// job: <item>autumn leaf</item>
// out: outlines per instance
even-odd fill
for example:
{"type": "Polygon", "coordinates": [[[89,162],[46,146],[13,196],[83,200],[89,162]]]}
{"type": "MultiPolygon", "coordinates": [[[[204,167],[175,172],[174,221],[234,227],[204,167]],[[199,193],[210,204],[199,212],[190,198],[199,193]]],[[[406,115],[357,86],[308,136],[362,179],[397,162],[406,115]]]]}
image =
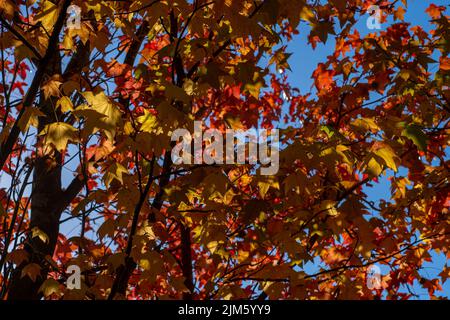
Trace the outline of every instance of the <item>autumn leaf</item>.
{"type": "Polygon", "coordinates": [[[157,117],[148,111],[146,109],[144,115],[141,116],[137,118],[137,120],[140,124],[141,122],[141,130],[145,132],[153,132],[153,131],[157,126],[158,125],[157,121],[157,117]]]}
{"type": "Polygon", "coordinates": [[[326,69],[325,65],[321,63],[318,67],[314,72],[312,76],[314,79],[316,88],[320,91],[329,89],[333,82],[333,78],[334,72],[331,70],[326,69]]]}
{"type": "Polygon", "coordinates": [[[268,178],[259,180],[257,183],[259,190],[260,197],[264,199],[268,191],[271,187],[277,189],[281,188],[280,187],[278,181],[277,181],[272,177],[268,178]]]}
{"type": "Polygon", "coordinates": [[[53,75],[52,78],[45,82],[42,86],[42,90],[44,93],[45,98],[48,99],[53,96],[55,96],[55,97],[60,95],[60,89],[59,89],[62,83],[61,78],[61,76],[57,75],[53,75]]]}
{"type": "Polygon", "coordinates": [[[73,104],[69,97],[65,96],[63,96],[58,100],[56,104],[57,108],[60,108],[62,112],[66,112],[71,111],[74,109],[73,104]]]}
{"type": "MultiPolygon", "coordinates": [[[[121,113],[117,106],[102,92],[95,94],[92,92],[84,92],[83,95],[91,109],[105,116],[92,121],[96,121],[99,128],[105,129],[105,133],[108,139],[112,140],[115,134],[117,125],[121,122],[121,113]]],[[[77,108],[77,110],[84,110],[88,108],[82,106],[77,108]]],[[[96,126],[95,124],[92,125],[96,126]]]]}
{"type": "Polygon", "coordinates": [[[41,5],[42,5],[42,7],[38,14],[36,15],[35,20],[41,22],[43,27],[44,29],[45,27],[46,32],[50,33],[53,27],[56,22],[58,15],[58,9],[57,5],[56,5],[50,1],[44,1],[41,5]]]}
{"type": "Polygon", "coordinates": [[[430,277],[425,268],[448,254],[449,233],[447,219],[450,201],[448,179],[448,103],[449,99],[448,6],[408,7],[406,1],[307,1],[303,0],[207,1],[100,1],[0,0],[2,34],[0,41],[2,76],[0,87],[0,278],[0,299],[159,300],[248,300],[275,299],[298,300],[397,300],[414,298],[407,286],[434,299],[448,298],[444,287],[449,275],[447,264],[430,277]],[[174,163],[172,135],[186,129],[195,139],[181,152],[198,155],[196,163],[174,163]],[[267,140],[278,147],[269,152],[262,141],[250,149],[248,132],[264,132],[278,133],[267,140]],[[81,266],[83,281],[82,290],[65,290],[64,281],[70,282],[72,266],[81,266]],[[81,21],[79,29],[68,25],[68,5],[79,5],[81,21]],[[380,5],[381,30],[370,27],[372,5],[380,5]],[[228,161],[207,164],[205,155],[222,149],[228,161]],[[372,289],[369,271],[380,267],[380,286],[372,289]],[[245,148],[240,148],[233,137],[244,137],[245,148]],[[260,168],[270,166],[275,169],[270,176],[260,168]]]}
{"type": "Polygon", "coordinates": [[[60,286],[61,286],[56,280],[52,279],[46,279],[39,289],[39,292],[42,292],[44,296],[44,297],[48,297],[52,295],[53,294],[60,294],[61,292],[60,286]]]}
{"type": "Polygon", "coordinates": [[[376,149],[373,152],[375,155],[382,159],[387,167],[394,170],[395,171],[397,171],[397,167],[396,162],[397,157],[393,149],[387,145],[385,144],[383,145],[377,145],[376,149]]]}
{"type": "Polygon", "coordinates": [[[9,253],[7,257],[7,260],[17,265],[19,265],[24,262],[27,261],[29,261],[29,257],[27,252],[23,249],[18,249],[9,253]]]}
{"type": "Polygon", "coordinates": [[[445,7],[443,6],[438,6],[434,4],[430,4],[430,5],[425,11],[429,14],[432,19],[437,19],[440,17],[441,13],[441,12],[445,10],[445,7]]]}
{"type": "Polygon", "coordinates": [[[412,125],[408,125],[402,132],[402,135],[408,138],[413,141],[413,143],[420,149],[418,150],[424,151],[426,150],[428,138],[426,134],[422,131],[420,127],[414,124],[410,124],[412,125]]]}
{"type": "Polygon", "coordinates": [[[103,179],[106,186],[109,186],[112,181],[115,180],[120,181],[118,182],[123,183],[123,174],[127,174],[128,170],[120,164],[118,163],[113,163],[107,170],[104,175],[103,179]]]}
{"type": "Polygon", "coordinates": [[[0,12],[10,18],[14,15],[14,11],[16,10],[16,6],[14,2],[10,0],[0,0],[0,12]]]}
{"type": "Polygon", "coordinates": [[[26,276],[30,278],[33,282],[36,282],[37,278],[40,276],[41,268],[38,264],[34,263],[30,263],[26,265],[22,270],[21,276],[22,278],[26,276]]]}
{"type": "Polygon", "coordinates": [[[63,151],[67,146],[68,142],[74,142],[78,140],[78,134],[77,136],[78,131],[72,126],[66,123],[61,122],[58,122],[47,125],[41,133],[41,135],[45,137],[45,144],[50,146],[50,144],[54,147],[59,151],[63,151]]]}
{"type": "Polygon", "coordinates": [[[23,115],[18,122],[18,125],[22,132],[26,132],[29,129],[30,125],[34,127],[38,127],[38,117],[46,116],[40,110],[34,107],[30,107],[25,110],[25,111],[23,115]]]}
{"type": "Polygon", "coordinates": [[[37,227],[34,227],[32,230],[32,236],[33,238],[38,237],[41,241],[45,243],[49,242],[49,239],[48,235],[37,227]]]}

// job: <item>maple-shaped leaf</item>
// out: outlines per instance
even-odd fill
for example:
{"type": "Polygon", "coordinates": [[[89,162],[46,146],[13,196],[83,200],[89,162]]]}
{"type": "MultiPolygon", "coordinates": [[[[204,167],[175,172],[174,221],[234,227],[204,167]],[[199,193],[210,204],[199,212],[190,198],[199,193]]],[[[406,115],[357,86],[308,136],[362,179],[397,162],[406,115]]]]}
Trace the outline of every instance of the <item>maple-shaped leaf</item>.
{"type": "Polygon", "coordinates": [[[46,115],[37,108],[33,107],[28,107],[20,119],[18,123],[18,125],[22,132],[26,132],[29,129],[30,125],[34,127],[38,127],[38,117],[46,115]]]}
{"type": "Polygon", "coordinates": [[[55,25],[56,21],[58,17],[58,6],[51,1],[46,0],[48,1],[41,2],[41,9],[35,17],[35,20],[41,23],[46,32],[50,34],[54,25],[55,25]]]}
{"type": "MultiPolygon", "coordinates": [[[[121,114],[120,110],[114,102],[113,102],[106,96],[104,92],[95,93],[91,92],[84,92],[83,96],[87,101],[90,108],[101,114],[105,116],[100,119],[93,120],[101,122],[97,126],[97,128],[101,128],[105,130],[105,133],[109,140],[113,140],[116,130],[117,125],[121,122],[121,114]]],[[[76,110],[82,110],[86,107],[81,106],[76,110]]],[[[95,127],[97,124],[90,124],[95,127]]]]}
{"type": "Polygon", "coordinates": [[[448,279],[449,277],[450,279],[450,268],[446,265],[441,272],[440,274],[439,272],[439,277],[441,277],[443,285],[444,283],[445,285],[445,283],[448,279]]]}
{"type": "Polygon", "coordinates": [[[115,162],[117,163],[112,164],[106,171],[104,175],[103,180],[106,186],[109,186],[112,181],[115,180],[120,181],[118,182],[123,183],[123,179],[122,175],[128,173],[128,170],[123,166],[119,163],[115,162]]]}
{"type": "Polygon", "coordinates": [[[60,89],[59,89],[62,83],[61,79],[62,80],[60,75],[53,75],[52,78],[45,82],[41,87],[45,97],[45,99],[47,99],[53,96],[59,96],[60,94],[60,89]]]}
{"type": "Polygon", "coordinates": [[[394,170],[395,171],[397,171],[396,159],[398,158],[395,153],[393,149],[389,146],[385,144],[375,144],[374,147],[376,149],[372,152],[376,155],[382,159],[387,167],[394,170]]]}
{"type": "Polygon", "coordinates": [[[427,136],[418,125],[412,124],[406,127],[402,132],[402,136],[404,136],[412,140],[415,145],[420,149],[418,150],[425,151],[427,147],[428,136],[427,138],[427,136]]]}
{"type": "Polygon", "coordinates": [[[115,228],[114,220],[110,219],[108,219],[103,223],[97,231],[98,235],[99,235],[100,239],[102,239],[106,236],[113,237],[115,228]]]}
{"type": "Polygon", "coordinates": [[[69,141],[73,142],[78,141],[78,130],[69,124],[61,122],[57,122],[47,125],[41,133],[42,136],[44,136],[44,143],[47,145],[51,145],[55,147],[57,151],[62,151],[66,148],[69,141]]]}
{"type": "Polygon", "coordinates": [[[145,132],[153,132],[153,130],[157,127],[158,123],[157,117],[152,113],[147,110],[144,110],[144,115],[141,116],[137,118],[137,122],[141,123],[141,130],[145,132]]]}
{"type": "Polygon", "coordinates": [[[430,5],[425,11],[429,14],[431,18],[436,19],[440,18],[441,12],[445,11],[445,7],[443,6],[439,6],[435,4],[430,4],[430,5]]]}
{"type": "Polygon", "coordinates": [[[53,294],[60,294],[61,292],[61,284],[54,279],[53,279],[49,278],[51,279],[46,279],[42,284],[39,289],[39,292],[42,292],[44,296],[44,297],[48,297],[52,295],[53,294]]]}
{"type": "Polygon", "coordinates": [[[23,249],[17,249],[13,251],[9,253],[8,252],[7,260],[17,265],[19,265],[25,261],[28,261],[29,259],[29,254],[23,249]]]}
{"type": "Polygon", "coordinates": [[[61,109],[61,111],[65,113],[66,112],[71,111],[75,108],[73,108],[73,104],[70,98],[66,96],[62,96],[58,101],[57,100],[56,107],[61,109]]]}
{"type": "Polygon", "coordinates": [[[28,263],[22,270],[21,276],[22,278],[26,276],[28,276],[34,283],[39,275],[40,276],[41,271],[41,267],[38,264],[34,263],[28,263]]]}

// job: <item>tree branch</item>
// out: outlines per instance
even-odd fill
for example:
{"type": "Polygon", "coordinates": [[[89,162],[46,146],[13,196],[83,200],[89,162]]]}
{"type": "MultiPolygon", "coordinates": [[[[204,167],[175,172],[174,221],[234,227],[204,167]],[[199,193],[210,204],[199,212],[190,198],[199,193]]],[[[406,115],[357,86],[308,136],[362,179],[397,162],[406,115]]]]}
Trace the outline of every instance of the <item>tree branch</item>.
{"type": "Polygon", "coordinates": [[[0,22],[1,20],[3,26],[7,29],[20,41],[40,60],[43,58],[37,50],[37,49],[30,44],[27,39],[10,25],[9,24],[4,18],[3,15],[0,15],[0,22]]]}

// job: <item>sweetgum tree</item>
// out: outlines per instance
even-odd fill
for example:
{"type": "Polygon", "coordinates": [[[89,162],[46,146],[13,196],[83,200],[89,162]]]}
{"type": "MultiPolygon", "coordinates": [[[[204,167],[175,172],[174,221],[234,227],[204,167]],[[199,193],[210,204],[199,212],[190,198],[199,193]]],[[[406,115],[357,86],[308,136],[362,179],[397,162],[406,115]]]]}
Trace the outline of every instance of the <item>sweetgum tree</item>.
{"type": "Polygon", "coordinates": [[[450,99],[449,19],[445,7],[432,5],[426,10],[432,25],[431,31],[403,22],[407,1],[345,0],[317,1],[295,0],[142,0],[138,1],[0,0],[1,43],[0,116],[0,296],[4,299],[144,299],[166,298],[203,299],[333,299],[410,298],[409,285],[422,286],[433,298],[450,275],[446,266],[437,278],[427,278],[420,272],[425,262],[432,262],[433,252],[449,257],[449,162],[448,158],[450,99]],[[228,128],[280,128],[280,170],[275,176],[258,175],[253,165],[173,165],[171,158],[171,132],[182,127],[191,130],[196,119],[224,132],[228,128]],[[288,43],[296,33],[308,33],[308,47],[335,40],[334,51],[314,70],[311,92],[301,92],[290,84],[284,70],[289,69],[288,43]],[[371,5],[379,5],[385,27],[362,36],[355,24],[366,21],[371,5]],[[374,204],[368,196],[379,177],[389,177],[390,198],[374,204]],[[368,267],[375,265],[386,267],[379,286],[371,290],[366,284],[368,267]],[[68,290],[65,286],[71,264],[81,267],[81,289],[68,290]],[[80,28],[67,28],[69,6],[80,7],[80,28]],[[314,262],[314,272],[305,272],[307,262],[314,262]]]}

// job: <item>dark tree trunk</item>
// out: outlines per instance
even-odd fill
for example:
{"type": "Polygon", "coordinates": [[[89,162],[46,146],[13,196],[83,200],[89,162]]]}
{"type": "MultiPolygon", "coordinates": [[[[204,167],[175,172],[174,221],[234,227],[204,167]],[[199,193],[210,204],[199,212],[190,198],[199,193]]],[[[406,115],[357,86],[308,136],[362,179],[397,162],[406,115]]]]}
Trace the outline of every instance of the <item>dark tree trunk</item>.
{"type": "MultiPolygon", "coordinates": [[[[33,236],[32,232],[28,233],[24,248],[29,256],[29,261],[25,262],[14,270],[8,295],[8,300],[34,300],[40,298],[40,294],[39,289],[46,278],[49,271],[50,264],[46,261],[47,257],[52,257],[55,249],[59,232],[59,221],[63,210],[61,200],[64,194],[61,185],[62,155],[58,152],[53,152],[45,156],[41,143],[37,144],[31,198],[30,231],[38,230],[46,235],[47,239],[45,237],[33,236]],[[28,275],[22,276],[23,268],[30,263],[37,263],[41,268],[40,274],[34,282],[28,275]]],[[[40,97],[39,108],[45,115],[45,117],[39,117],[38,132],[42,132],[46,125],[50,124],[57,121],[55,114],[57,114],[53,107],[56,103],[56,98],[45,99],[42,91],[40,97]]],[[[56,54],[47,68],[46,75],[61,74],[61,60],[59,54],[56,54]]]]}
{"type": "Polygon", "coordinates": [[[48,241],[43,241],[39,236],[33,237],[29,233],[25,246],[25,248],[29,255],[30,260],[17,268],[14,272],[8,296],[8,300],[32,300],[40,298],[39,289],[43,282],[46,278],[49,271],[48,266],[50,265],[45,261],[46,256],[52,257],[56,244],[59,231],[59,220],[61,213],[57,208],[58,199],[61,195],[61,188],[60,181],[61,171],[60,166],[53,168],[49,168],[47,158],[42,157],[36,160],[34,175],[30,229],[37,228],[48,236],[48,241]],[[22,277],[22,269],[29,263],[37,263],[41,268],[41,272],[35,281],[26,275],[22,277]]]}

